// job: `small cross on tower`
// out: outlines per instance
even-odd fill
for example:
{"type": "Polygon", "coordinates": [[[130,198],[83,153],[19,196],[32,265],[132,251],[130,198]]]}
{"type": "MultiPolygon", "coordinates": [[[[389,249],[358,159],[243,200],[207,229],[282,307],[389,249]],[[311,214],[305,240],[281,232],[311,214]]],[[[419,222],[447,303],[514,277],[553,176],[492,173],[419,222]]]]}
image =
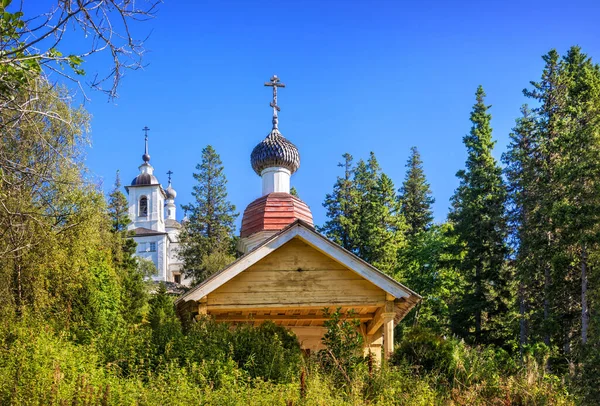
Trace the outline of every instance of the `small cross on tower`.
{"type": "Polygon", "coordinates": [[[173,173],[170,169],[167,173],[168,177],[168,182],[170,186],[171,183],[171,176],[173,173]]]}
{"type": "Polygon", "coordinates": [[[148,132],[150,129],[146,126],[142,129],[145,133],[145,152],[142,158],[143,158],[144,162],[149,162],[150,160],[150,156],[148,153],[148,132]]]}
{"type": "Polygon", "coordinates": [[[273,75],[270,79],[270,81],[265,83],[264,86],[273,87],[273,101],[269,104],[273,109],[273,128],[274,130],[278,129],[278,112],[280,111],[280,107],[277,104],[277,87],[285,88],[285,84],[281,83],[277,75],[273,75]]]}

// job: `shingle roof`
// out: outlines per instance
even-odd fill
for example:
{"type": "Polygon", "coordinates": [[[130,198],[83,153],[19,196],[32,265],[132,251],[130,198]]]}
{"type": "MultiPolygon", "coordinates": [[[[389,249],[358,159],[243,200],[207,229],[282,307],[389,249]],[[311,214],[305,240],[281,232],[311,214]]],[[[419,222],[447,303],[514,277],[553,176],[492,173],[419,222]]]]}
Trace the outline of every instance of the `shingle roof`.
{"type": "Polygon", "coordinates": [[[284,228],[298,219],[302,220],[313,227],[313,220],[311,211],[307,204],[298,198],[288,193],[275,192],[261,197],[249,204],[245,210],[243,215],[240,236],[244,238],[261,231],[278,231],[284,228]]]}
{"type": "Polygon", "coordinates": [[[270,167],[283,167],[287,169],[292,173],[296,172],[300,165],[300,156],[297,147],[283,136],[277,129],[273,129],[266,138],[257,145],[253,150],[251,154],[251,166],[260,177],[263,170],[270,167]]]}

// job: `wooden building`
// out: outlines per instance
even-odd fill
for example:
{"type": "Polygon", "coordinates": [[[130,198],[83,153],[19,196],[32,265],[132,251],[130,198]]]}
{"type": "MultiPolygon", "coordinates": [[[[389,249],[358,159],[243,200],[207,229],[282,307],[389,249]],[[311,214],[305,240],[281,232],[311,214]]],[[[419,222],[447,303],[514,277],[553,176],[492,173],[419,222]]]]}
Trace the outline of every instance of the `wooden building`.
{"type": "Polygon", "coordinates": [[[298,169],[300,162],[297,148],[280,134],[278,127],[276,87],[283,87],[275,75],[267,85],[274,87],[274,100],[271,104],[274,110],[272,131],[253,151],[251,157],[252,166],[263,182],[263,196],[251,203],[244,213],[239,248],[244,253],[239,259],[183,295],[176,301],[180,313],[190,315],[200,314],[213,316],[216,320],[231,323],[262,323],[268,319],[295,332],[303,349],[315,351],[322,348],[321,339],[324,333],[324,308],[333,311],[340,307],[342,312],[360,320],[360,329],[364,337],[365,350],[380,358],[382,346],[387,357],[393,350],[394,327],[420,299],[419,295],[314,230],[310,208],[298,198],[290,194],[290,176],[298,169]]]}

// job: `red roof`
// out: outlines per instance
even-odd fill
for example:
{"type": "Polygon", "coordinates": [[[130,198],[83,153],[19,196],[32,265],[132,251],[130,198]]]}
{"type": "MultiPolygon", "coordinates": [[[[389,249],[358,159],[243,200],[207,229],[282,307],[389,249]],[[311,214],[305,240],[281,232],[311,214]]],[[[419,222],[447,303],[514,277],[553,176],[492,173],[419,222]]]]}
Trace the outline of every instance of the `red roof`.
{"type": "Polygon", "coordinates": [[[308,205],[298,198],[288,193],[275,192],[261,197],[249,204],[244,212],[242,222],[240,236],[244,238],[261,231],[279,231],[296,220],[300,219],[313,226],[312,214],[308,205]]]}

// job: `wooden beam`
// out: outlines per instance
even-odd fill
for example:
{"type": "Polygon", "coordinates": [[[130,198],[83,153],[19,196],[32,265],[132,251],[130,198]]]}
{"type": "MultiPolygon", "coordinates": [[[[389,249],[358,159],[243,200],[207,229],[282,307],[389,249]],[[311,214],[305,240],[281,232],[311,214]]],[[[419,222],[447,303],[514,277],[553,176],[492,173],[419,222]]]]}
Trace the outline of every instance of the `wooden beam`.
{"type": "MultiPolygon", "coordinates": [[[[215,320],[222,322],[252,321],[265,321],[269,320],[276,321],[327,321],[329,318],[321,314],[322,315],[215,315],[215,320]]],[[[352,317],[347,316],[343,317],[350,320],[357,319],[362,322],[370,320],[373,318],[373,314],[365,314],[363,315],[356,315],[352,317]]]]}
{"type": "Polygon", "coordinates": [[[377,311],[375,313],[372,320],[368,323],[367,322],[366,331],[366,335],[371,335],[375,333],[383,323],[383,319],[384,307],[379,307],[377,311]]]}
{"type": "Polygon", "coordinates": [[[278,309],[286,310],[301,309],[309,309],[322,310],[326,307],[328,307],[330,311],[334,311],[338,307],[353,309],[359,309],[363,307],[380,307],[384,306],[384,302],[366,302],[362,303],[350,302],[340,302],[336,303],[328,302],[323,302],[321,303],[289,303],[284,304],[278,303],[252,304],[209,304],[208,309],[209,313],[213,311],[224,312],[230,311],[232,312],[244,310],[248,310],[259,311],[263,309],[267,310],[278,309]]]}
{"type": "Polygon", "coordinates": [[[394,323],[395,313],[383,313],[383,317],[384,323],[383,322],[384,332],[384,352],[387,360],[392,354],[394,349],[394,323]]]}

